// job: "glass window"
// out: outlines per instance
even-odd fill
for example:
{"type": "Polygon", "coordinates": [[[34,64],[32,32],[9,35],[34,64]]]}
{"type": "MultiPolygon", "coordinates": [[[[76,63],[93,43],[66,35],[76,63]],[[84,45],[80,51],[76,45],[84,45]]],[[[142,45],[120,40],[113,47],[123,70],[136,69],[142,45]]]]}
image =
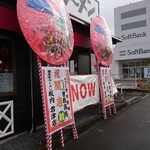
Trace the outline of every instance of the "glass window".
{"type": "Polygon", "coordinates": [[[144,78],[144,68],[150,66],[150,62],[147,58],[147,60],[135,61],[131,62],[131,61],[122,62],[122,69],[123,77],[126,78],[137,78],[141,79],[144,78]]]}
{"type": "Polygon", "coordinates": [[[141,20],[143,21],[139,21],[125,24],[121,25],[121,31],[133,29],[138,28],[145,27],[147,24],[147,20],[141,20]]]}
{"type": "Polygon", "coordinates": [[[121,19],[129,18],[132,17],[141,15],[146,14],[146,8],[144,7],[145,8],[141,8],[134,10],[122,13],[121,14],[121,19]]]}
{"type": "Polygon", "coordinates": [[[123,74],[128,74],[128,69],[123,69],[123,74]]]}
{"type": "Polygon", "coordinates": [[[135,67],[135,62],[129,62],[129,67],[135,67]]]}
{"type": "Polygon", "coordinates": [[[90,58],[89,53],[79,53],[78,56],[78,74],[90,74],[91,73],[90,58]]]}
{"type": "Polygon", "coordinates": [[[129,68],[129,78],[135,78],[135,68],[129,68]]]}
{"type": "Polygon", "coordinates": [[[136,68],[136,78],[141,78],[141,68],[139,67],[140,68],[136,68]]]}
{"type": "Polygon", "coordinates": [[[76,52],[74,51],[69,61],[69,66],[70,74],[77,74],[78,73],[78,69],[77,66],[78,68],[77,64],[78,56],[76,52]]]}
{"type": "Polygon", "coordinates": [[[149,66],[149,61],[142,61],[141,63],[141,67],[142,66],[146,67],[149,66]]]}
{"type": "Polygon", "coordinates": [[[69,61],[69,66],[70,74],[91,74],[91,62],[89,49],[86,49],[78,47],[74,47],[74,50],[72,55],[69,61]]]}
{"type": "Polygon", "coordinates": [[[123,78],[128,78],[128,69],[125,69],[124,67],[123,72],[123,78]]]}
{"type": "Polygon", "coordinates": [[[95,64],[96,66],[96,63],[95,54],[92,54],[91,52],[91,73],[93,74],[97,74],[96,68],[95,64]]]}
{"type": "Polygon", "coordinates": [[[0,37],[0,95],[5,94],[13,93],[15,91],[14,80],[14,66],[13,51],[12,40],[8,37],[9,38],[5,37],[0,37]]]}
{"type": "Polygon", "coordinates": [[[125,67],[128,67],[128,64],[124,64],[121,66],[125,67]]]}
{"type": "Polygon", "coordinates": [[[136,62],[136,66],[140,66],[140,62],[136,62]]]}

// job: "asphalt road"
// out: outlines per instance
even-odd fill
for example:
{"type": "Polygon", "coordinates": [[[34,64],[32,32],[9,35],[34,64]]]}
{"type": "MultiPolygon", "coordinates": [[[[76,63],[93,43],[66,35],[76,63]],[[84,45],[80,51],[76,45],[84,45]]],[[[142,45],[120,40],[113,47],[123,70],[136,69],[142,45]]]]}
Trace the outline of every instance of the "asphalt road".
{"type": "Polygon", "coordinates": [[[91,128],[85,132],[79,135],[79,140],[70,140],[69,142],[65,143],[65,147],[64,150],[150,150],[150,96],[145,99],[138,102],[133,105],[131,105],[118,112],[118,114],[110,117],[109,116],[107,121],[101,120],[91,128]]]}

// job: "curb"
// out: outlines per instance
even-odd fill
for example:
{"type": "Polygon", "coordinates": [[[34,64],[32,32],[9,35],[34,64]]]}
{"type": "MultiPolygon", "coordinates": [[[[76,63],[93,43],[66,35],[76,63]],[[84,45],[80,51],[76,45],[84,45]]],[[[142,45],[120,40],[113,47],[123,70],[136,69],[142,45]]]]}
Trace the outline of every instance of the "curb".
{"type": "Polygon", "coordinates": [[[142,96],[142,100],[143,100],[149,96],[150,96],[150,94],[145,95],[143,98],[142,96]]]}
{"type": "Polygon", "coordinates": [[[148,94],[142,97],[143,98],[134,97],[127,100],[121,104],[117,107],[117,110],[121,110],[123,108],[133,104],[139,101],[141,100],[139,99],[143,100],[147,98],[149,95],[150,97],[150,94],[148,94]]]}
{"type": "Polygon", "coordinates": [[[127,106],[128,106],[135,103],[139,101],[138,97],[134,97],[130,99],[125,102],[126,104],[127,102],[127,106]]]}

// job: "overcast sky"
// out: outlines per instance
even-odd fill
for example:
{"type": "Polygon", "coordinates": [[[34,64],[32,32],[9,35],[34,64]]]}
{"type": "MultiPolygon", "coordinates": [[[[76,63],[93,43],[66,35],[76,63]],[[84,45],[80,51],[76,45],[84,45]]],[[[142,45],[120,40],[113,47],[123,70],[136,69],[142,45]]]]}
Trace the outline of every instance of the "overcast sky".
{"type": "Polygon", "coordinates": [[[126,5],[130,3],[135,3],[133,2],[142,1],[140,0],[108,0],[110,1],[106,0],[99,0],[100,2],[100,15],[105,18],[106,21],[111,31],[112,35],[114,35],[114,8],[121,6],[126,5]]]}

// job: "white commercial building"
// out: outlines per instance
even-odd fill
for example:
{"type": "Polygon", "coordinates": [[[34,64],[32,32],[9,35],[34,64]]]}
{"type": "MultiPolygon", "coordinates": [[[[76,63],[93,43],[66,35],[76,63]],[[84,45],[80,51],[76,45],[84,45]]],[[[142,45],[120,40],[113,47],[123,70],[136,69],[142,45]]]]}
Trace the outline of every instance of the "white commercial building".
{"type": "Polygon", "coordinates": [[[142,79],[144,78],[144,68],[150,68],[150,0],[145,0],[138,2],[127,5],[120,7],[114,9],[115,23],[115,36],[120,38],[123,41],[115,46],[113,63],[112,63],[111,67],[113,68],[112,71],[114,75],[115,78],[142,79]]]}

